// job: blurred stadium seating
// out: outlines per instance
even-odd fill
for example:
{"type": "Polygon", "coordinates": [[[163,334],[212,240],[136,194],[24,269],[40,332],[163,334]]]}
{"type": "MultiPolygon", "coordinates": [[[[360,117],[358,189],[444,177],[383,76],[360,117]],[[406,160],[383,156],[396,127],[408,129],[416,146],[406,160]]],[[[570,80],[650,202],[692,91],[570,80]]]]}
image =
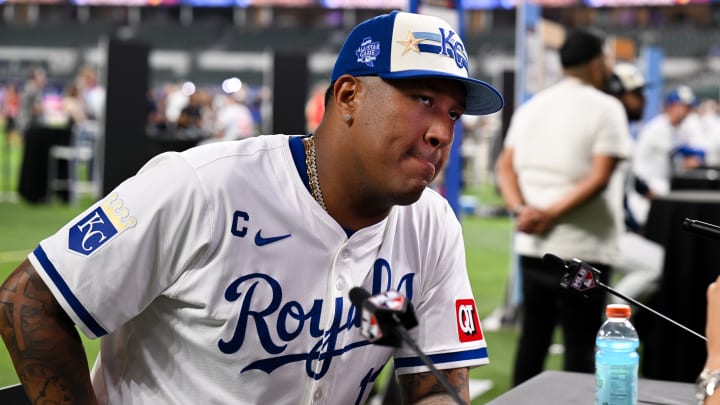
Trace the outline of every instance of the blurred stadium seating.
{"type": "MultiPolygon", "coordinates": [[[[352,10],[331,10],[319,8],[289,8],[285,7],[241,8],[159,6],[155,7],[75,6],[68,4],[33,4],[0,2],[4,17],[0,23],[0,81],[18,79],[2,74],[2,63],[45,63],[55,78],[71,77],[80,65],[99,61],[98,46],[102,38],[116,37],[145,42],[152,47],[151,63],[154,81],[186,79],[198,81],[213,81],[233,73],[245,81],[261,83],[264,53],[280,50],[290,50],[320,55],[311,71],[318,78],[326,77],[332,59],[321,55],[334,55],[349,28],[362,19],[387,10],[368,9],[352,10]],[[241,61],[235,67],[223,61],[241,61]]],[[[714,29],[720,5],[710,3],[663,7],[590,8],[577,6],[544,10],[544,17],[566,26],[592,24],[615,36],[632,39],[640,50],[644,46],[660,47],[665,55],[663,70],[667,87],[682,82],[695,88],[701,95],[706,88],[713,95],[717,94],[717,66],[713,61],[720,58],[720,31],[714,29]]],[[[513,9],[467,10],[465,40],[470,56],[477,61],[475,75],[488,80],[495,78],[501,69],[511,68],[515,47],[515,14],[513,9]]]]}

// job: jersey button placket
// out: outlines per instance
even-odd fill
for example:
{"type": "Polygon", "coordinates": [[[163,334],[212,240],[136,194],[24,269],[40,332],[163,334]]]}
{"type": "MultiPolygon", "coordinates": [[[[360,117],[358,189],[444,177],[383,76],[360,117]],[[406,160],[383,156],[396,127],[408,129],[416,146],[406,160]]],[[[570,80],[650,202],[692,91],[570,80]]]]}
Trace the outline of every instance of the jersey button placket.
{"type": "Polygon", "coordinates": [[[313,400],[315,401],[319,401],[322,399],[323,393],[321,388],[318,388],[314,391],[313,396],[313,400]]]}
{"type": "MultiPolygon", "coordinates": [[[[346,247],[345,246],[340,253],[342,265],[338,267],[338,273],[344,274],[351,266],[352,256],[351,250],[346,247]]],[[[335,281],[335,286],[338,291],[342,291],[346,289],[348,285],[347,281],[343,275],[338,275],[335,281]]]]}

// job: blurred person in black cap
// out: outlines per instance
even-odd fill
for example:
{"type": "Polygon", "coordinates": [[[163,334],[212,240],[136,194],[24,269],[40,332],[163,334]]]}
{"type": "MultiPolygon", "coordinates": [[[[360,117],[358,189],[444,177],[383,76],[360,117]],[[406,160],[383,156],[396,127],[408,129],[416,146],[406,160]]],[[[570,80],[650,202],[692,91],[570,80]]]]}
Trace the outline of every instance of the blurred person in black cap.
{"type": "Polygon", "coordinates": [[[613,67],[612,74],[606,85],[606,91],[620,100],[626,112],[629,123],[640,121],[642,119],[646,101],[644,92],[648,81],[638,67],[631,63],[625,62],[620,62],[613,67]]]}
{"type": "MultiPolygon", "coordinates": [[[[606,91],[619,99],[625,109],[628,120],[631,125],[639,123],[643,117],[646,102],[645,93],[645,89],[647,82],[645,76],[638,67],[631,63],[625,62],[619,62],[613,68],[612,75],[608,81],[606,87],[606,91]]],[[[639,193],[644,195],[649,192],[649,188],[643,180],[632,175],[630,167],[630,160],[622,163],[623,172],[626,177],[626,187],[631,188],[633,193],[639,193]]],[[[633,216],[627,205],[627,194],[631,191],[626,189],[626,194],[624,199],[625,217],[625,226],[627,230],[633,233],[642,233],[639,225],[637,221],[633,216]]]]}
{"type": "MultiPolygon", "coordinates": [[[[615,290],[642,302],[647,301],[658,286],[657,282],[661,275],[664,258],[664,247],[659,244],[644,237],[641,228],[629,209],[627,202],[629,193],[647,193],[649,189],[646,183],[631,174],[631,159],[621,163],[616,175],[623,177],[625,184],[625,194],[623,200],[625,229],[620,236],[620,253],[613,269],[617,280],[614,284],[615,290]]],[[[619,99],[625,109],[630,124],[637,124],[643,117],[646,102],[645,89],[648,84],[645,76],[636,65],[626,62],[619,62],[613,68],[612,76],[606,85],[606,91],[619,99]]],[[[609,298],[615,303],[624,303],[623,299],[613,296],[609,298]]]]}
{"type": "MultiPolygon", "coordinates": [[[[637,124],[642,120],[646,103],[645,90],[647,83],[645,76],[638,67],[633,64],[626,62],[620,62],[614,66],[611,78],[607,81],[606,91],[620,100],[626,112],[628,120],[631,125],[637,124]]],[[[649,186],[641,179],[632,175],[629,161],[623,165],[626,176],[626,186],[632,188],[634,192],[644,195],[649,192],[649,186]]],[[[627,229],[636,233],[641,233],[641,229],[637,221],[633,216],[627,206],[627,198],[624,199],[625,213],[625,224],[627,229]]]]}
{"type": "Polygon", "coordinates": [[[503,107],[503,97],[491,85],[470,77],[469,59],[456,29],[437,17],[394,11],[368,20],[353,29],[339,52],[327,91],[325,114],[315,132],[304,136],[264,135],[237,141],[218,142],[157,156],[132,177],[37,246],[0,287],[0,331],[25,389],[33,403],[120,404],[363,404],[390,357],[406,403],[455,404],[454,395],[469,403],[469,369],[490,362],[467,272],[462,229],[448,201],[428,187],[448,161],[455,127],[463,114],[493,114],[503,107]],[[450,393],[413,348],[371,345],[361,332],[361,315],[347,294],[356,285],[375,295],[396,289],[412,302],[419,324],[407,332],[449,383],[450,393]],[[100,351],[91,376],[76,328],[90,338],[101,338],[100,351]]]}
{"type": "Polygon", "coordinates": [[[609,282],[611,265],[618,254],[617,240],[622,220],[622,178],[613,175],[619,162],[629,156],[631,143],[627,118],[621,102],[602,91],[611,73],[605,58],[603,37],[590,30],[576,30],[568,33],[559,51],[564,77],[561,81],[539,92],[517,109],[512,118],[503,149],[496,164],[499,185],[506,205],[515,217],[514,253],[520,255],[521,280],[523,293],[521,332],[514,365],[513,384],[517,385],[541,372],[557,325],[562,327],[564,346],[564,370],[593,373],[595,336],[603,320],[605,294],[598,294],[585,298],[561,289],[559,271],[543,266],[542,258],[547,252],[567,259],[575,257],[590,263],[602,271],[601,281],[609,282]]]}
{"type": "MultiPolygon", "coordinates": [[[[613,67],[612,75],[608,81],[606,87],[606,91],[619,99],[625,109],[628,120],[631,125],[639,123],[643,117],[644,110],[646,105],[645,90],[647,83],[645,76],[638,67],[633,64],[626,62],[620,62],[613,67]]],[[[649,187],[643,180],[633,175],[629,160],[622,165],[626,178],[626,186],[632,189],[632,193],[638,193],[642,195],[649,193],[649,187]]],[[[627,193],[624,199],[625,215],[625,225],[627,229],[634,233],[642,233],[641,228],[637,221],[632,214],[627,205],[627,193]]]]}

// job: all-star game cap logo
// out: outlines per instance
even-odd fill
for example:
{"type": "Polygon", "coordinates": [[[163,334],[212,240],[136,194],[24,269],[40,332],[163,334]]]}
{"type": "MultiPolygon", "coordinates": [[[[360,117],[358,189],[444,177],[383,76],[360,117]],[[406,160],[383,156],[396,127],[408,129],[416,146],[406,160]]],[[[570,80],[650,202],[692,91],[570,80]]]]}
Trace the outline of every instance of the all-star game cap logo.
{"type": "Polygon", "coordinates": [[[370,67],[374,67],[373,63],[376,59],[380,52],[380,43],[376,41],[373,41],[371,37],[366,37],[368,38],[364,38],[362,42],[356,51],[357,58],[357,62],[363,63],[370,67]]]}
{"type": "Polygon", "coordinates": [[[459,35],[453,27],[443,20],[433,16],[395,11],[364,21],[353,29],[339,52],[330,80],[333,82],[345,73],[354,76],[376,76],[390,80],[421,78],[441,78],[461,81],[467,90],[465,115],[482,115],[497,112],[503,107],[504,102],[500,92],[487,83],[473,78],[469,76],[470,71],[468,54],[459,35]]]}

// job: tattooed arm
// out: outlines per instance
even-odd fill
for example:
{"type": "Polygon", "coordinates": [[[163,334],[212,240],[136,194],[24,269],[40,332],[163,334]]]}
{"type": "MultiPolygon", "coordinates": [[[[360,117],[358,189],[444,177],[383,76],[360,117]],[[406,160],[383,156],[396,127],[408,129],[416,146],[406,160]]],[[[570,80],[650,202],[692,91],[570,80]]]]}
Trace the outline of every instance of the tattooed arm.
{"type": "MultiPolygon", "coordinates": [[[[424,404],[454,404],[456,403],[443,386],[430,371],[425,373],[408,374],[399,376],[399,383],[401,388],[403,399],[403,404],[413,404],[417,405],[424,404]]],[[[457,369],[439,370],[449,382],[450,386],[454,387],[456,391],[466,404],[470,404],[468,378],[469,368],[455,368],[457,369]]]]}
{"type": "Polygon", "coordinates": [[[76,404],[97,404],[96,399],[91,385],[87,360],[82,343],[73,323],[58,303],[28,260],[25,260],[8,278],[0,288],[0,332],[10,354],[20,380],[31,403],[76,404]]]}

